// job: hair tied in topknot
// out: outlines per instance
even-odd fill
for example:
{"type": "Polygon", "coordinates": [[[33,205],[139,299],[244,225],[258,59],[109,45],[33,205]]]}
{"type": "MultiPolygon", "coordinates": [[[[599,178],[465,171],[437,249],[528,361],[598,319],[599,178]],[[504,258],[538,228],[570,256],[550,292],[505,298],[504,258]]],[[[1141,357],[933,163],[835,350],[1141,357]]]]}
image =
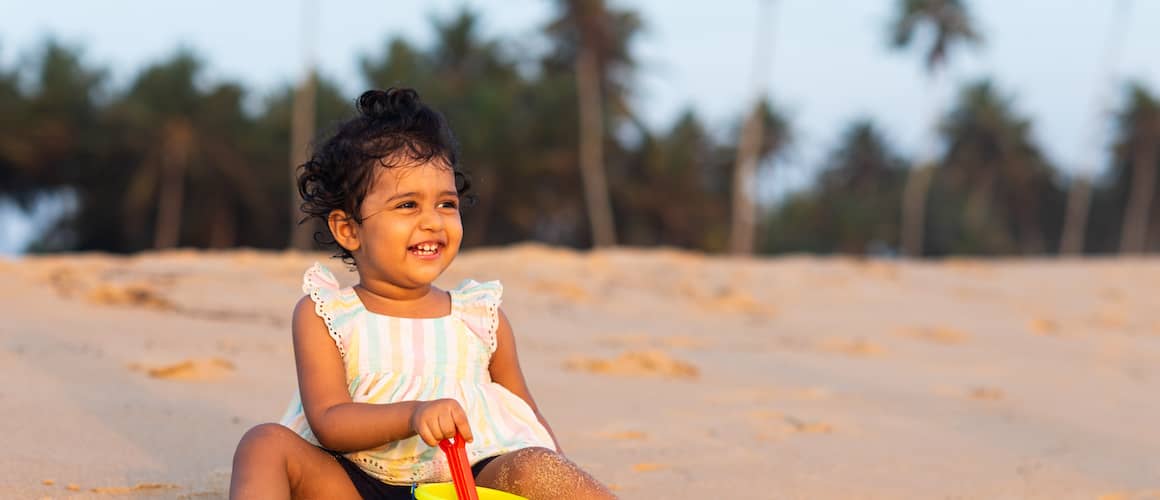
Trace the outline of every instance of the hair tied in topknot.
{"type": "Polygon", "coordinates": [[[421,110],[421,105],[418,94],[415,90],[407,88],[390,88],[386,90],[370,90],[363,93],[358,100],[358,109],[360,114],[373,120],[399,118],[407,119],[412,117],[421,110]]]}
{"type": "MultiPolygon", "coordinates": [[[[300,208],[307,216],[325,222],[335,210],[341,210],[361,225],[362,205],[370,189],[378,169],[436,162],[451,169],[455,177],[455,187],[464,206],[471,206],[470,182],[458,162],[455,138],[446,121],[437,111],[422,103],[417,91],[406,88],[390,88],[385,90],[370,90],[363,93],[355,100],[357,115],[340,124],[332,135],[315,148],[310,160],[299,167],[298,190],[303,200],[300,208]]],[[[322,241],[335,246],[337,254],[346,264],[355,265],[352,253],[331,239],[322,241]]]]}

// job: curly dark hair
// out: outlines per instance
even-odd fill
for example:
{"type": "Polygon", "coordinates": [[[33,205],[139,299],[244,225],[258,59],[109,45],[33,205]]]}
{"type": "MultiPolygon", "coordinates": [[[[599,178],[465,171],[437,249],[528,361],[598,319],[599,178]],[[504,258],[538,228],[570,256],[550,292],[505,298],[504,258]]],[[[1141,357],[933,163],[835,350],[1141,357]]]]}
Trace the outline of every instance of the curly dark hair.
{"type": "MultiPolygon", "coordinates": [[[[386,90],[368,90],[356,100],[357,115],[339,125],[334,133],[317,147],[308,161],[298,167],[297,187],[303,201],[300,208],[306,215],[300,223],[316,217],[325,223],[332,210],[342,210],[357,223],[362,223],[360,210],[374,177],[375,167],[391,168],[404,164],[426,163],[438,160],[453,171],[457,191],[463,204],[468,206],[474,202],[474,197],[468,194],[471,184],[469,178],[458,163],[456,141],[444,117],[439,113],[421,102],[417,91],[407,88],[390,88],[386,90]]],[[[333,235],[314,234],[315,241],[325,246],[335,246],[337,257],[350,266],[355,266],[352,254],[336,242],[333,235]]]]}

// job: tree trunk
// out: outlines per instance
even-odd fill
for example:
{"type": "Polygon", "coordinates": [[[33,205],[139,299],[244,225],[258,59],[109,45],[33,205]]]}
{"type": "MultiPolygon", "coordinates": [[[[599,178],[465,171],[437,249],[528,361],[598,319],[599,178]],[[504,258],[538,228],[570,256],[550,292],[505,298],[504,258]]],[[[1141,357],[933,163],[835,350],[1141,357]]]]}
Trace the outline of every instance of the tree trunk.
{"type": "Polygon", "coordinates": [[[308,69],[306,76],[295,92],[292,107],[291,127],[290,174],[291,197],[290,212],[290,238],[289,245],[291,249],[308,250],[312,248],[314,224],[308,223],[298,224],[303,215],[301,210],[302,198],[298,191],[297,176],[297,167],[307,161],[310,140],[314,136],[316,79],[312,69],[308,69]]]}
{"type": "MultiPolygon", "coordinates": [[[[1016,202],[1019,226],[1017,234],[1021,253],[1025,255],[1036,255],[1044,253],[1046,249],[1042,226],[1039,220],[1040,198],[1037,192],[1033,194],[1025,194],[1025,200],[1016,202]]],[[[1036,186],[1032,184],[1024,190],[1035,190],[1036,186]]]]}
{"type": "Polygon", "coordinates": [[[498,190],[495,182],[496,176],[490,175],[493,170],[489,166],[477,166],[478,182],[473,183],[472,189],[477,191],[478,204],[468,209],[470,213],[469,225],[465,233],[463,241],[465,246],[477,247],[486,244],[490,220],[492,216],[492,210],[495,205],[494,200],[494,193],[498,190]]]}
{"type": "Polygon", "coordinates": [[[901,221],[902,232],[900,240],[900,247],[904,255],[914,257],[921,257],[924,252],[924,242],[925,234],[924,229],[927,193],[934,173],[934,166],[930,164],[917,164],[909,170],[903,193],[901,221]]]}
{"type": "Polygon", "coordinates": [[[1152,144],[1137,144],[1134,152],[1133,163],[1134,161],[1131,189],[1122,226],[1120,249],[1121,254],[1142,253],[1146,251],[1147,236],[1149,221],[1156,181],[1157,148],[1152,144]]]}
{"type": "Polygon", "coordinates": [[[215,207],[213,207],[214,213],[210,229],[208,243],[208,247],[213,248],[231,248],[235,246],[237,242],[237,234],[235,218],[234,217],[235,211],[232,203],[225,198],[216,200],[215,207]]]}
{"type": "Polygon", "coordinates": [[[295,90],[292,102],[291,131],[291,142],[289,155],[290,185],[289,229],[287,243],[290,249],[307,250],[312,249],[315,232],[321,229],[322,225],[313,218],[299,224],[304,215],[300,208],[303,201],[298,191],[297,176],[297,168],[308,160],[308,148],[315,133],[316,93],[317,77],[315,73],[315,56],[317,41],[317,27],[320,22],[319,0],[302,0],[300,14],[300,38],[303,67],[302,80],[295,90]]]}
{"type": "Polygon", "coordinates": [[[604,132],[603,127],[602,96],[599,70],[596,57],[591,48],[586,46],[581,48],[576,63],[576,74],[579,109],[579,159],[588,217],[592,235],[593,246],[598,247],[612,246],[616,244],[615,228],[613,219],[608,186],[605,176],[603,153],[604,132]]]}
{"type": "Polygon", "coordinates": [[[764,99],[770,56],[773,46],[773,14],[774,0],[763,0],[759,5],[756,30],[753,71],[754,104],[743,125],[735,161],[732,197],[730,252],[735,255],[751,255],[755,251],[757,230],[756,177],[764,131],[764,99]]]}
{"type": "Polygon", "coordinates": [[[173,119],[164,124],[161,154],[161,175],[158,196],[158,208],[154,233],[154,247],[160,249],[176,247],[180,240],[185,178],[194,138],[190,124],[185,119],[173,119]]]}
{"type": "Polygon", "coordinates": [[[924,256],[926,202],[938,155],[938,123],[941,115],[936,91],[940,80],[939,70],[935,67],[929,77],[926,101],[929,114],[922,152],[913,167],[909,170],[903,192],[901,222],[900,249],[903,255],[914,257],[924,256]]]}
{"type": "Polygon", "coordinates": [[[732,217],[730,247],[730,252],[735,255],[748,255],[753,253],[756,229],[756,205],[754,199],[755,175],[760,151],[761,137],[763,133],[763,113],[762,104],[759,100],[743,125],[742,135],[739,143],[734,172],[732,195],[732,217]]]}
{"type": "Polygon", "coordinates": [[[1072,180],[1068,196],[1063,232],[1059,251],[1061,255],[1078,255],[1083,254],[1086,236],[1087,219],[1090,211],[1091,191],[1091,185],[1090,180],[1084,177],[1078,176],[1072,180]]]}
{"type": "Polygon", "coordinates": [[[1148,238],[1145,244],[1145,248],[1149,250],[1160,247],[1160,217],[1150,217],[1150,222],[1148,232],[1148,238]]]}
{"type": "Polygon", "coordinates": [[[996,175],[992,170],[983,174],[979,183],[967,192],[964,214],[967,229],[979,235],[984,244],[991,243],[989,231],[993,230],[994,225],[989,219],[993,212],[993,188],[996,175]]]}
{"type": "MultiPolygon", "coordinates": [[[[1083,254],[1086,236],[1087,220],[1090,212],[1091,194],[1091,180],[1082,173],[1077,173],[1069,191],[1063,231],[1059,251],[1060,255],[1078,255],[1083,254]]],[[[1114,80],[1116,66],[1127,31],[1127,25],[1131,18],[1131,0],[1121,0],[1117,5],[1118,10],[1112,18],[1112,24],[1108,30],[1102,57],[1100,59],[1103,67],[1100,73],[1108,80],[1107,84],[1114,80]]],[[[1092,117],[1091,137],[1099,137],[1105,104],[1105,86],[1097,84],[1094,101],[1095,113],[1092,117]]],[[[1097,149],[1103,147],[1102,142],[1091,145],[1097,149]]]]}

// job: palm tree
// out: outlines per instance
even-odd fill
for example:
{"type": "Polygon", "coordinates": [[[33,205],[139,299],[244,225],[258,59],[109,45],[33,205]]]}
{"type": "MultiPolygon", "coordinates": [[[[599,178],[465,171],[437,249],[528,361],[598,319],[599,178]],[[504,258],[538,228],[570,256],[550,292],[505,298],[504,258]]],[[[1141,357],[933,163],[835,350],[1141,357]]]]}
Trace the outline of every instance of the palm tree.
{"type": "Polygon", "coordinates": [[[80,180],[82,164],[90,160],[103,138],[97,134],[99,114],[97,98],[105,79],[105,71],[87,67],[83,64],[80,50],[49,39],[37,51],[29,92],[22,91],[19,72],[0,72],[0,170],[0,178],[8,178],[0,192],[7,191],[19,201],[27,202],[40,191],[72,185],[80,180]]]}
{"type": "Polygon", "coordinates": [[[1119,117],[1119,149],[1123,152],[1122,156],[1129,159],[1131,166],[1129,192],[1122,225],[1120,247],[1120,253],[1142,253],[1147,251],[1150,222],[1157,180],[1157,170],[1160,159],[1160,103],[1141,84],[1134,84],[1129,89],[1129,100],[1119,117]]]}
{"type": "Polygon", "coordinates": [[[309,143],[315,134],[316,110],[317,104],[316,97],[317,79],[314,67],[314,54],[319,11],[317,0],[303,0],[302,9],[301,31],[303,38],[302,48],[304,65],[302,78],[295,92],[292,107],[290,152],[289,157],[291,194],[290,219],[290,235],[289,248],[306,250],[311,247],[312,232],[310,226],[298,224],[301,213],[302,198],[297,188],[298,167],[307,161],[309,143]]]}
{"type": "Polygon", "coordinates": [[[1000,95],[990,81],[985,80],[966,86],[945,120],[941,131],[948,146],[944,169],[953,184],[960,190],[967,193],[964,214],[967,236],[978,245],[975,251],[1039,253],[1044,250],[1045,239],[1040,220],[1043,193],[1053,188],[1050,170],[1039,148],[1033,142],[1030,120],[1015,113],[1011,99],[1000,95]]]}
{"type": "MultiPolygon", "coordinates": [[[[403,40],[391,40],[383,54],[362,60],[363,75],[373,86],[406,85],[421,88],[423,100],[441,111],[453,127],[460,149],[460,159],[471,178],[476,204],[464,210],[465,246],[507,242],[510,234],[521,226],[506,218],[513,213],[534,211],[537,199],[527,196],[494,196],[506,189],[534,195],[545,180],[535,147],[528,137],[534,133],[526,124],[538,122],[528,115],[533,112],[526,99],[527,84],[518,71],[516,62],[504,49],[500,40],[484,38],[479,14],[465,8],[445,19],[433,19],[435,39],[430,49],[418,50],[403,40]]],[[[540,130],[548,126],[533,127],[540,130]]]]}
{"type": "MultiPolygon", "coordinates": [[[[1116,64],[1127,32],[1126,28],[1130,20],[1131,0],[1122,0],[1116,5],[1118,10],[1108,31],[1103,54],[1100,60],[1103,66],[1102,80],[1095,90],[1095,112],[1091,118],[1093,124],[1087,135],[1094,138],[1103,137],[1099,132],[1105,119],[1106,96],[1116,68],[1116,64]]],[[[1062,236],[1059,254],[1072,255],[1083,253],[1092,195],[1092,185],[1088,175],[1081,171],[1074,176],[1069,189],[1062,236]]],[[[1098,139],[1091,141],[1093,149],[1102,149],[1103,144],[1098,139]]]]}
{"type": "Polygon", "coordinates": [[[818,182],[819,197],[826,202],[819,207],[833,215],[824,217],[833,227],[825,232],[835,239],[826,245],[837,251],[860,254],[878,251],[892,245],[898,234],[899,195],[905,174],[905,162],[892,149],[874,123],[868,120],[859,120],[847,127],[840,144],[830,155],[818,182]]]}
{"type": "Polygon", "coordinates": [[[772,43],[765,38],[772,36],[770,14],[773,0],[762,0],[759,5],[765,12],[757,16],[758,20],[753,81],[754,87],[754,104],[746,116],[739,141],[735,167],[732,195],[732,218],[730,242],[730,250],[732,254],[745,255],[753,253],[757,227],[756,220],[757,212],[754,197],[755,178],[761,139],[763,135],[762,105],[768,64],[772,43]]]}
{"type": "MultiPolygon", "coordinates": [[[[253,151],[253,155],[262,159],[251,165],[261,183],[260,189],[266,199],[275,200],[297,199],[297,185],[286,181],[288,145],[294,140],[295,110],[301,114],[301,107],[296,109],[294,103],[300,93],[301,86],[296,84],[285,86],[263,99],[261,113],[255,118],[253,129],[239,137],[240,143],[253,151]]],[[[290,153],[300,152],[303,156],[309,152],[308,142],[314,138],[302,132],[303,129],[319,130],[350,116],[353,111],[351,101],[334,81],[315,73],[313,80],[314,93],[313,120],[309,125],[298,124],[300,140],[304,141],[302,147],[290,147],[290,153]]],[[[324,226],[311,219],[301,224],[297,224],[304,216],[296,203],[291,210],[278,210],[268,225],[267,234],[256,235],[262,241],[269,241],[272,247],[284,248],[295,236],[294,231],[302,231],[308,240],[305,248],[310,248],[314,233],[327,231],[324,226]]],[[[253,235],[254,231],[248,231],[245,235],[253,235]]]]}
{"type": "Polygon", "coordinates": [[[236,84],[220,84],[204,92],[195,84],[202,65],[192,53],[181,51],[170,60],[146,69],[135,81],[126,95],[113,105],[113,113],[124,134],[125,147],[141,161],[132,174],[122,201],[131,231],[136,228],[139,233],[151,233],[153,248],[171,248],[181,243],[187,228],[208,227],[196,243],[204,245],[211,241],[220,246],[233,246],[237,232],[226,227],[212,228],[237,214],[233,208],[244,208],[261,220],[268,217],[269,206],[246,152],[241,149],[239,137],[252,125],[242,110],[243,90],[236,84]],[[155,207],[152,231],[141,231],[142,219],[148,220],[149,206],[155,207]]]}
{"type": "Polygon", "coordinates": [[[16,72],[1,78],[13,86],[0,84],[0,144],[0,196],[6,192],[25,208],[30,208],[49,195],[69,207],[53,227],[42,229],[40,241],[32,242],[37,250],[66,250],[86,236],[96,234],[105,241],[112,240],[117,228],[107,210],[73,210],[103,180],[114,178],[120,166],[105,161],[109,131],[101,122],[100,96],[104,90],[105,70],[85,65],[80,49],[49,39],[35,51],[30,78],[22,82],[16,72]],[[22,89],[20,83],[30,84],[22,89]]]}
{"type": "Polygon", "coordinates": [[[629,179],[619,186],[624,194],[626,212],[621,218],[625,243],[632,245],[667,245],[710,251],[720,251],[726,248],[726,238],[722,237],[728,221],[728,204],[729,188],[721,181],[727,175],[728,160],[694,112],[686,109],[670,129],[659,134],[647,136],[636,149],[629,179]],[[677,198],[682,203],[672,203],[677,198]]]}
{"type": "Polygon", "coordinates": [[[634,13],[608,10],[604,0],[558,0],[561,15],[547,27],[547,31],[555,39],[557,55],[571,61],[574,69],[579,117],[579,161],[593,245],[598,247],[616,245],[616,233],[605,168],[605,154],[604,150],[606,113],[605,105],[610,102],[625,111],[626,77],[632,63],[628,50],[630,38],[640,29],[640,20],[634,13]]]}
{"type": "Polygon", "coordinates": [[[185,117],[176,116],[165,120],[162,125],[160,136],[160,146],[157,152],[157,167],[160,171],[157,196],[157,213],[154,222],[154,248],[160,249],[176,247],[179,242],[185,191],[185,182],[195,139],[193,127],[185,117]]]}
{"type": "Polygon", "coordinates": [[[0,198],[11,197],[17,199],[27,198],[29,194],[23,186],[26,176],[19,164],[28,145],[17,132],[21,129],[26,118],[27,100],[20,88],[17,72],[0,68],[0,198]]]}
{"type": "Polygon", "coordinates": [[[877,126],[867,119],[860,119],[845,127],[837,146],[823,160],[820,173],[810,189],[793,194],[769,215],[766,223],[769,230],[763,233],[763,250],[774,252],[793,252],[871,254],[888,252],[897,237],[899,195],[904,177],[906,164],[887,142],[877,126]]]}
{"type": "MultiPolygon", "coordinates": [[[[941,72],[947,61],[949,52],[955,45],[980,42],[980,38],[972,24],[964,0],[898,0],[896,15],[890,26],[891,43],[896,50],[911,46],[917,32],[925,27],[933,31],[933,40],[924,55],[924,63],[932,89],[937,87],[941,72]]],[[[923,250],[926,201],[937,152],[937,137],[934,133],[935,124],[931,124],[931,131],[926,150],[909,173],[903,195],[902,212],[901,246],[904,253],[913,256],[922,256],[923,250]]],[[[932,106],[931,116],[940,117],[936,104],[932,106]]],[[[932,93],[931,102],[935,102],[932,93]]]]}

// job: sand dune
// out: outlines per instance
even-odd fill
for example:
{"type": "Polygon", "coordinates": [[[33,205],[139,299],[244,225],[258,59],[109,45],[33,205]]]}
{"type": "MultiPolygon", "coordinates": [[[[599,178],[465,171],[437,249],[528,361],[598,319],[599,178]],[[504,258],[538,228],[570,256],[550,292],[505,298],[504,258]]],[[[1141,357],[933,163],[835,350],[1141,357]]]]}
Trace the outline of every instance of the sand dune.
{"type": "MultiPolygon", "coordinates": [[[[569,454],[626,498],[885,499],[967,498],[1130,499],[1160,497],[1160,260],[951,260],[916,262],[794,256],[772,259],[712,258],[684,251],[621,249],[590,253],[533,245],[467,251],[439,283],[449,287],[464,278],[501,280],[529,384],[569,454]]],[[[0,261],[9,286],[0,291],[6,321],[0,329],[0,408],[6,425],[0,462],[0,498],[223,498],[227,489],[232,448],[247,427],[278,418],[295,386],[288,325],[303,269],[322,260],[348,285],[355,275],[325,254],[179,251],[126,256],[70,255],[0,261]]]]}

